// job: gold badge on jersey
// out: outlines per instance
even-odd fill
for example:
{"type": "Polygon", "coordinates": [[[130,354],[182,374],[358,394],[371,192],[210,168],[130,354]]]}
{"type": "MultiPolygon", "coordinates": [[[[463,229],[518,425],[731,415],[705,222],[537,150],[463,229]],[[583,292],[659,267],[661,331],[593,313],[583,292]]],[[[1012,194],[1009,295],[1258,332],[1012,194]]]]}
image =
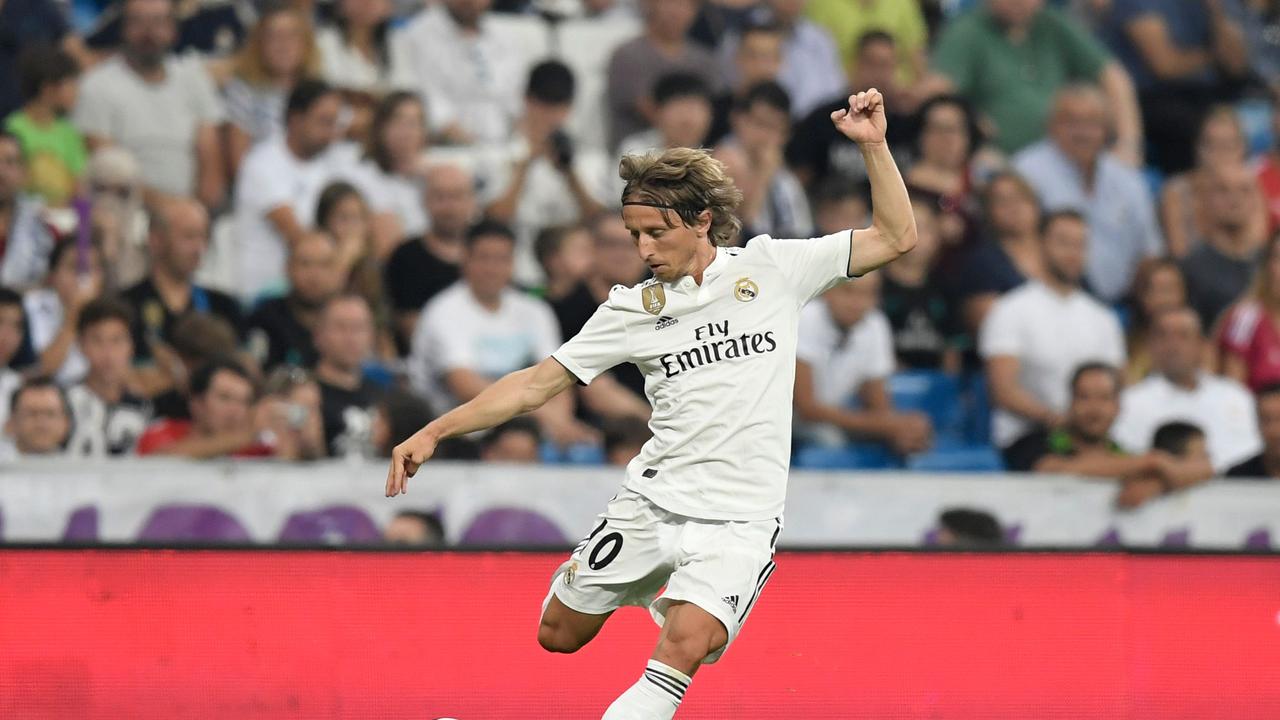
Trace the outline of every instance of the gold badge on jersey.
{"type": "Polygon", "coordinates": [[[735,283],[734,288],[734,295],[737,300],[741,302],[750,302],[757,298],[759,293],[758,284],[746,277],[738,279],[735,283]]]}
{"type": "Polygon", "coordinates": [[[663,285],[656,283],[642,289],[641,297],[644,310],[653,315],[658,315],[665,306],[665,291],[663,285]]]}
{"type": "Polygon", "coordinates": [[[564,572],[564,581],[566,585],[571,585],[575,579],[578,567],[578,563],[574,560],[564,572]]]}

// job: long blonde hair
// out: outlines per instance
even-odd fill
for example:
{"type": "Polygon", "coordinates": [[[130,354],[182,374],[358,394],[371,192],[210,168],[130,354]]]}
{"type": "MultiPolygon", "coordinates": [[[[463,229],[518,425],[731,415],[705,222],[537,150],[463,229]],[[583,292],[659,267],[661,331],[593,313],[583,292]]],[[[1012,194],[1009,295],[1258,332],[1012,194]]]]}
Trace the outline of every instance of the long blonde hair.
{"type": "Polygon", "coordinates": [[[271,81],[263,60],[265,28],[278,15],[291,15],[300,23],[305,48],[302,63],[296,79],[307,77],[318,77],[321,70],[321,55],[315,40],[314,31],[310,20],[298,9],[289,5],[277,4],[266,7],[250,32],[244,44],[236,54],[233,63],[234,75],[253,87],[261,87],[269,85],[271,81]]]}
{"type": "Polygon", "coordinates": [[[741,228],[741,222],[735,212],[743,197],[722,163],[702,149],[674,148],[642,155],[626,155],[621,160],[619,174],[626,184],[621,197],[623,203],[644,203],[658,207],[669,227],[676,226],[667,213],[674,211],[686,226],[695,226],[703,210],[711,213],[709,239],[714,245],[725,246],[734,243],[741,228]]]}

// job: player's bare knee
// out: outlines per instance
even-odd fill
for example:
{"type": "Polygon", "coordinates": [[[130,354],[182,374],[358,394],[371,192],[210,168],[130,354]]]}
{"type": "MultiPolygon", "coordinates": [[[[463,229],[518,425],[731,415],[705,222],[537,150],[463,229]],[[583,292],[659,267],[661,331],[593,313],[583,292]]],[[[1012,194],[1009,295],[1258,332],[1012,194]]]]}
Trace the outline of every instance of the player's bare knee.
{"type": "Polygon", "coordinates": [[[689,629],[674,629],[660,638],[656,656],[668,658],[667,663],[677,667],[696,667],[709,655],[724,645],[727,640],[723,628],[700,627],[689,629]]]}
{"type": "Polygon", "coordinates": [[[538,642],[545,651],[556,653],[571,653],[575,652],[585,645],[585,640],[575,635],[565,623],[544,618],[538,629],[538,642]]]}

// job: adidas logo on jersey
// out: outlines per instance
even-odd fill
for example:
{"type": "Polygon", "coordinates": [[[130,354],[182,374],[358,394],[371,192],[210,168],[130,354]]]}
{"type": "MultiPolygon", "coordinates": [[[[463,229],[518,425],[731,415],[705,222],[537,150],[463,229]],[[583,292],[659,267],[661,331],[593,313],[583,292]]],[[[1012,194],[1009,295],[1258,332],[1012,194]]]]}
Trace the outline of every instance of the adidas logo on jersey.
{"type": "Polygon", "coordinates": [[[672,326],[678,322],[676,318],[665,316],[660,316],[655,326],[656,331],[672,326]]]}
{"type": "Polygon", "coordinates": [[[737,611],[739,596],[737,595],[732,595],[721,598],[730,607],[732,612],[736,613],[737,611]]]}

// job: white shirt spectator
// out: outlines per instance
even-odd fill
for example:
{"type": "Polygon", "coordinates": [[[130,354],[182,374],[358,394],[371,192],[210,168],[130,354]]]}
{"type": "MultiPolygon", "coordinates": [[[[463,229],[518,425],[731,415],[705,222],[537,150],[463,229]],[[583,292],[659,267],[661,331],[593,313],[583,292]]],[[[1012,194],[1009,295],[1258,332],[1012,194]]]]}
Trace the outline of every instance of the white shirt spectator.
{"type": "Polygon", "coordinates": [[[74,116],[75,123],[84,133],[108,138],[131,152],[139,161],[145,185],[173,195],[192,196],[195,190],[197,173],[195,141],[200,126],[220,124],[225,119],[224,110],[212,81],[199,57],[170,57],[164,61],[165,78],[157,83],[147,83],[117,55],[101,63],[84,76],[74,116]]]}
{"type": "Polygon", "coordinates": [[[561,339],[557,320],[548,306],[542,301],[510,288],[504,291],[497,312],[491,311],[480,304],[464,281],[459,281],[433,298],[425,307],[414,333],[409,361],[409,375],[413,389],[427,398],[434,412],[442,413],[459,404],[444,383],[445,375],[454,369],[469,369],[493,381],[508,373],[540,362],[558,349],[561,339]]]}
{"type": "MultiPolygon", "coordinates": [[[[839,327],[832,317],[826,303],[820,299],[808,304],[800,311],[797,344],[797,359],[808,363],[812,369],[813,389],[817,400],[824,405],[846,407],[856,404],[860,388],[868,381],[886,379],[894,372],[895,362],[892,330],[887,318],[879,309],[873,309],[847,331],[839,327]]],[[[810,441],[825,445],[840,445],[846,442],[845,434],[836,427],[807,423],[797,430],[810,441]]]]}
{"type": "Polygon", "coordinates": [[[394,214],[399,221],[403,235],[407,237],[418,237],[425,233],[429,226],[429,219],[424,204],[425,182],[412,178],[384,172],[373,160],[365,159],[353,170],[348,179],[359,191],[373,212],[394,214]]]}
{"type": "Polygon", "coordinates": [[[313,225],[316,202],[324,187],[334,179],[351,176],[355,161],[353,151],[347,146],[333,146],[316,157],[304,160],[294,155],[287,146],[284,135],[280,134],[253,147],[246,157],[239,172],[235,188],[235,221],[236,265],[239,270],[236,289],[242,300],[250,302],[265,292],[284,289],[287,244],[267,218],[267,214],[279,207],[290,207],[299,223],[306,227],[313,225]]]}
{"type": "MultiPolygon", "coordinates": [[[[30,291],[24,295],[24,306],[32,345],[36,353],[41,353],[52,343],[63,323],[63,309],[60,298],[52,288],[42,287],[30,291]]],[[[64,387],[79,381],[87,372],[89,364],[77,345],[73,343],[62,365],[54,374],[54,379],[64,387]]]]}
{"type": "MultiPolygon", "coordinates": [[[[565,178],[546,157],[537,157],[530,163],[512,225],[517,237],[514,277],[517,284],[536,285],[543,281],[543,272],[533,253],[533,241],[539,231],[548,227],[575,223],[584,219],[565,178]]],[[[482,201],[487,204],[502,196],[507,190],[512,180],[512,168],[529,154],[528,142],[522,137],[517,137],[490,152],[481,152],[478,161],[478,179],[484,190],[482,201]]],[[[616,205],[620,202],[621,186],[614,192],[613,177],[617,177],[617,168],[602,151],[576,146],[573,161],[573,170],[592,197],[605,206],[616,205]]]]}
{"type": "Polygon", "coordinates": [[[22,384],[22,375],[16,371],[6,367],[0,367],[0,433],[4,432],[3,427],[9,416],[11,396],[22,384]]]}
{"type": "Polygon", "coordinates": [[[1019,152],[1013,159],[1014,167],[1031,183],[1046,210],[1073,209],[1084,213],[1089,224],[1090,240],[1086,270],[1089,286],[1098,296],[1110,302],[1121,300],[1129,290],[1135,269],[1142,260],[1163,253],[1164,243],[1147,183],[1138,171],[1125,165],[1106,151],[1098,157],[1092,189],[1087,188],[1078,167],[1050,140],[1044,140],[1019,152]]]}
{"type": "MultiPolygon", "coordinates": [[[[1090,361],[1100,361],[1122,368],[1126,358],[1124,335],[1117,319],[1112,311],[1081,290],[1074,290],[1065,298],[1040,281],[1029,281],[998,299],[980,328],[979,351],[985,361],[997,356],[1014,356],[1019,360],[1018,383],[1052,411],[1065,412],[1069,403],[1070,379],[1077,366],[1090,361]]],[[[1033,428],[1028,420],[997,408],[993,414],[992,435],[997,447],[1006,448],[1033,428]]]]}
{"type": "Polygon", "coordinates": [[[132,452],[138,439],[145,430],[151,418],[150,404],[141,398],[126,393],[120,402],[109,405],[86,385],[82,383],[71,387],[66,393],[73,417],[72,432],[67,444],[66,454],[78,457],[102,457],[108,455],[123,455],[132,452]]]}
{"type": "Polygon", "coordinates": [[[402,29],[392,35],[392,82],[398,87],[411,87],[422,95],[433,131],[454,124],[472,135],[477,143],[505,141],[520,110],[527,63],[521,52],[494,33],[487,17],[480,18],[478,34],[467,34],[440,4],[421,12],[402,29]]]}
{"type": "Polygon", "coordinates": [[[393,88],[390,79],[390,66],[384,67],[370,60],[360,51],[347,45],[338,29],[331,27],[323,27],[316,32],[316,44],[321,56],[323,78],[332,85],[348,90],[368,93],[375,96],[381,96],[393,88]]]}
{"type": "Polygon", "coordinates": [[[1126,450],[1135,453],[1147,452],[1151,447],[1155,431],[1166,423],[1176,421],[1190,422],[1205,432],[1207,449],[1214,469],[1221,473],[1261,452],[1262,444],[1256,417],[1254,399],[1245,387],[1231,379],[1201,372],[1195,390],[1187,390],[1174,384],[1161,374],[1154,374],[1125,390],[1121,397],[1121,409],[1113,428],[1113,438],[1126,450]]]}
{"type": "Polygon", "coordinates": [[[41,216],[43,205],[38,198],[19,193],[16,197],[7,241],[0,257],[0,285],[18,289],[31,287],[39,283],[48,270],[49,257],[54,245],[54,238],[41,216]]]}

